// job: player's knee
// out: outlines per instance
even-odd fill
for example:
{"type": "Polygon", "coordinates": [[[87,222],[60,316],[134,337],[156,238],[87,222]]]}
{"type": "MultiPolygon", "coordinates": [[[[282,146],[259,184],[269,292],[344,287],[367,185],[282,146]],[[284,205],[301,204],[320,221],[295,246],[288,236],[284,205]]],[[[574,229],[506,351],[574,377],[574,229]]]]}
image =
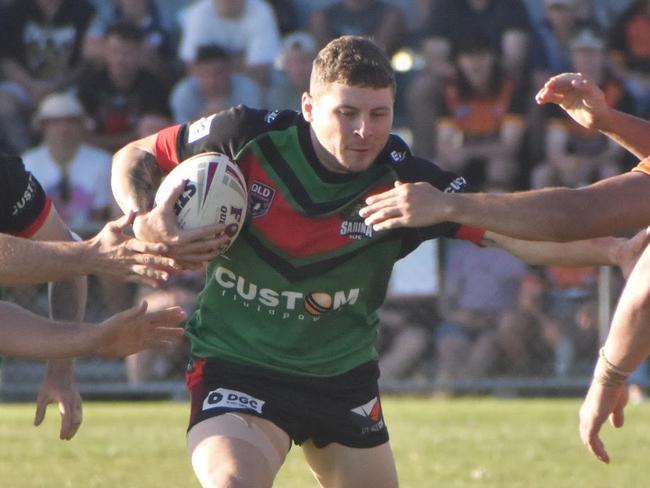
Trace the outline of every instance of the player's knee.
{"type": "Polygon", "coordinates": [[[230,470],[225,466],[214,466],[210,469],[202,473],[196,473],[197,476],[203,488],[264,488],[272,486],[271,484],[265,483],[261,480],[246,474],[234,470],[230,470]]]}

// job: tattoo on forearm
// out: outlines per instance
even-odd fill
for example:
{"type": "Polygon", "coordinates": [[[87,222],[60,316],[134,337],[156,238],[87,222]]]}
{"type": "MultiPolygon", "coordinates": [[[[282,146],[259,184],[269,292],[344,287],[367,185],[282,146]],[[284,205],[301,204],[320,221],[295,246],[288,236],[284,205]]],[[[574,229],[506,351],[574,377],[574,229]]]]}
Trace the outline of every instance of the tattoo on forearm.
{"type": "Polygon", "coordinates": [[[134,191],[136,201],[139,209],[148,211],[153,207],[155,191],[162,177],[162,173],[154,156],[147,152],[143,152],[138,159],[130,173],[129,178],[132,190],[134,191]]]}

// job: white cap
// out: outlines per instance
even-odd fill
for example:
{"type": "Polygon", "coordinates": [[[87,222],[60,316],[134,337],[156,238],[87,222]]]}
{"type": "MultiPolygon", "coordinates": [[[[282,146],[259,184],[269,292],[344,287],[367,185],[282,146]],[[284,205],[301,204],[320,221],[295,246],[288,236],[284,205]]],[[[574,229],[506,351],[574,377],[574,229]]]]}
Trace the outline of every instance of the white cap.
{"type": "Polygon", "coordinates": [[[282,40],[280,52],[276,60],[275,66],[279,69],[282,67],[286,54],[291,51],[300,51],[309,53],[313,53],[315,58],[317,51],[317,43],[314,37],[306,31],[294,31],[284,36],[282,40]]]}
{"type": "Polygon", "coordinates": [[[88,117],[82,105],[76,96],[70,93],[64,92],[50,94],[43,98],[39,105],[36,113],[33,119],[33,124],[35,128],[41,128],[42,122],[46,120],[64,118],[79,118],[86,128],[92,128],[92,121],[88,117]]]}
{"type": "Polygon", "coordinates": [[[585,28],[576,33],[569,41],[569,45],[571,49],[589,48],[594,49],[602,49],[605,47],[605,43],[601,36],[600,36],[591,29],[585,28]]]}

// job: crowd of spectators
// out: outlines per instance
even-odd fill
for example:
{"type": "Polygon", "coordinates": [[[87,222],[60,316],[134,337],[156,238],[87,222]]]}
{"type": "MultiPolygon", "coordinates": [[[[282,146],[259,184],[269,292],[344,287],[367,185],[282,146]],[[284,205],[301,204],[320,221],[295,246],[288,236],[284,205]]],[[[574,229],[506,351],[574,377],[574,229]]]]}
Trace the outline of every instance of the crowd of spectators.
{"type": "MultiPolygon", "coordinates": [[[[110,154],[127,142],[170,124],[194,119],[239,104],[268,109],[300,109],[300,96],[308,87],[312,56],[333,37],[348,34],[372,36],[394,60],[398,75],[396,118],[416,153],[467,177],[478,190],[507,191],[553,185],[578,186],[627,170],[633,163],[629,156],[603,136],[585,131],[556,109],[536,107],[532,97],[548,77],[563,71],[581,71],[599,84],[613,107],[647,118],[650,110],[650,0],[111,0],[0,0],[0,150],[19,154],[44,185],[69,225],[81,233],[93,232],[117,211],[109,189],[110,154]]],[[[493,374],[570,374],[596,352],[595,270],[531,269],[495,251],[475,250],[454,244],[437,251],[443,278],[437,291],[397,294],[383,312],[387,328],[381,344],[387,376],[401,377],[415,368],[414,358],[435,356],[439,381],[493,374]]],[[[193,279],[152,296],[152,304],[177,301],[190,311],[200,280],[193,279]]],[[[99,285],[98,290],[115,297],[104,301],[107,313],[148,292],[99,285]]],[[[128,368],[134,383],[148,377],[135,359],[128,368]]]]}

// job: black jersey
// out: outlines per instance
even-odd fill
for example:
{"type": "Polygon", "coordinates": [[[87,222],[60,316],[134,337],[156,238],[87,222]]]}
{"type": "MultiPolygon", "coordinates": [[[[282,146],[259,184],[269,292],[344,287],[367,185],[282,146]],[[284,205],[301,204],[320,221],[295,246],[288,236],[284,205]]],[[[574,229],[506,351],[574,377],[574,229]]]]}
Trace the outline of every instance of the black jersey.
{"type": "Polygon", "coordinates": [[[0,153],[0,232],[25,237],[30,237],[40,228],[47,217],[51,207],[51,203],[40,184],[33,175],[26,170],[20,158],[0,153]]]}

